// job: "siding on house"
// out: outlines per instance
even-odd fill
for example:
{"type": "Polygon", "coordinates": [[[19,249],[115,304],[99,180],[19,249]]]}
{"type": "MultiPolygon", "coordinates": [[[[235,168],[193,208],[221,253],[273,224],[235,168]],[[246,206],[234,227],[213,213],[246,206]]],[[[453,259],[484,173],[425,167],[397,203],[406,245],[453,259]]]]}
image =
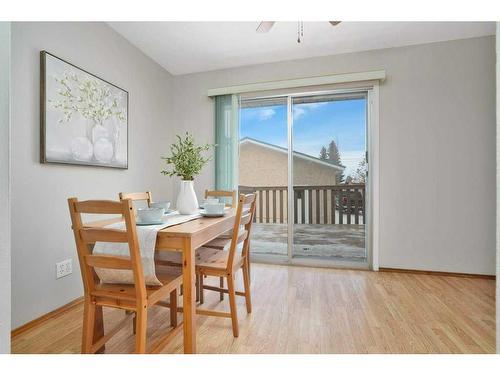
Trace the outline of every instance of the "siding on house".
{"type": "MultiPolygon", "coordinates": [[[[250,140],[242,140],[240,143],[239,168],[239,185],[256,187],[261,186],[287,186],[287,152],[278,148],[273,148],[265,144],[259,144],[258,141],[250,140]]],[[[335,185],[337,177],[341,172],[340,167],[326,165],[318,159],[306,160],[298,155],[294,155],[294,184],[311,186],[320,185],[335,185]]]]}

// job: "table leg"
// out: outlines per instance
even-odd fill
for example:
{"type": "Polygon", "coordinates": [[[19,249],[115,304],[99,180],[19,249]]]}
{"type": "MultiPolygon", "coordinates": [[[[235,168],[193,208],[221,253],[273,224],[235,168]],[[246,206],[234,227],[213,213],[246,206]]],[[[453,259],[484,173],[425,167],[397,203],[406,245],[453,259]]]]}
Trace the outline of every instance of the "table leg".
{"type": "Polygon", "coordinates": [[[183,257],[183,313],[184,349],[185,354],[196,354],[196,323],[195,280],[195,250],[192,245],[190,237],[184,240],[183,257]]]}

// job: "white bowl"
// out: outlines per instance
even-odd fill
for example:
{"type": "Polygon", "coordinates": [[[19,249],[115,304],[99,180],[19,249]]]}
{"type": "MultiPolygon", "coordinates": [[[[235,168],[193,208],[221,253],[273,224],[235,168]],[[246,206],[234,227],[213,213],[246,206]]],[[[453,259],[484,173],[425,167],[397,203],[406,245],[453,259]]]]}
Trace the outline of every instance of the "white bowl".
{"type": "Polygon", "coordinates": [[[147,222],[145,223],[153,222],[157,222],[161,221],[162,217],[165,213],[165,209],[162,207],[158,208],[141,208],[137,210],[137,215],[140,222],[147,222]]]}
{"type": "Polygon", "coordinates": [[[219,199],[217,198],[206,198],[205,200],[204,198],[203,204],[205,205],[210,204],[214,204],[219,203],[219,199]]]}
{"type": "Polygon", "coordinates": [[[171,203],[168,201],[160,201],[158,202],[152,202],[150,205],[151,208],[164,208],[165,212],[166,210],[167,212],[170,207],[171,203]]]}
{"type": "Polygon", "coordinates": [[[208,203],[204,205],[205,212],[208,214],[220,214],[224,212],[225,203],[208,203]]]}

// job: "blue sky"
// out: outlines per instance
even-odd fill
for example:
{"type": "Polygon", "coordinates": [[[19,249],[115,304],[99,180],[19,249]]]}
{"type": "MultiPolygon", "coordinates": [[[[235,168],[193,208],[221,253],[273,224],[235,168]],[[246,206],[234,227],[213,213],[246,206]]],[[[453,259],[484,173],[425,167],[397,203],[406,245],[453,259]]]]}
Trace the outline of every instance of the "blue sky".
{"type": "MultiPolygon", "coordinates": [[[[335,140],[340,150],[342,163],[346,166],[345,176],[347,176],[355,170],[358,164],[362,160],[365,150],[366,99],[354,99],[328,102],[310,103],[294,105],[294,133],[293,142],[295,150],[317,157],[322,146],[327,146],[331,139],[335,140]]],[[[287,112],[286,105],[251,108],[245,108],[241,109],[240,127],[240,138],[249,137],[284,147],[287,147],[287,112]]]]}

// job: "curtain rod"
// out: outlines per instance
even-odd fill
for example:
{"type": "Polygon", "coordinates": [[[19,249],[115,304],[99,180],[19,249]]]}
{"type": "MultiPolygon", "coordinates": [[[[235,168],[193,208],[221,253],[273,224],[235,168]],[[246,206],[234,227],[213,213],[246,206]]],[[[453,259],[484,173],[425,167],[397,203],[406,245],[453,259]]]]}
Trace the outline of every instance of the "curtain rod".
{"type": "Polygon", "coordinates": [[[379,80],[380,81],[385,80],[386,75],[385,70],[376,70],[372,71],[351,73],[346,73],[330,75],[301,78],[285,80],[262,82],[253,83],[209,89],[207,95],[210,97],[221,95],[246,93],[249,92],[291,88],[342,83],[379,80]]]}

